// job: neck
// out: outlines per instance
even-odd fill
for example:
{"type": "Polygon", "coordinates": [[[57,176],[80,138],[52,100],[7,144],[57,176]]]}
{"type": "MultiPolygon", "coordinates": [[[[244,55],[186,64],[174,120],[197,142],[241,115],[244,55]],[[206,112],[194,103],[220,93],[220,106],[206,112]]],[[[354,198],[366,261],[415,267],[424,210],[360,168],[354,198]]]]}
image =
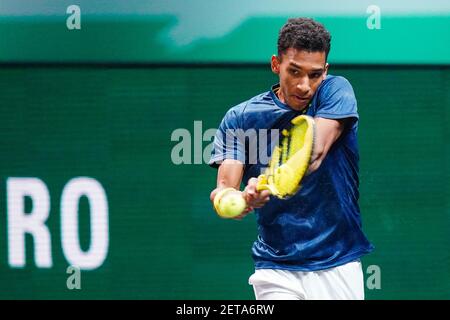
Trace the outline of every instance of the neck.
{"type": "Polygon", "coordinates": [[[274,92],[276,96],[277,96],[279,101],[287,105],[292,109],[299,112],[303,111],[304,113],[308,109],[308,105],[302,108],[296,108],[289,105],[288,104],[286,101],[284,96],[280,87],[278,87],[274,92]]]}
{"type": "Polygon", "coordinates": [[[283,94],[280,87],[279,87],[277,91],[275,92],[278,98],[281,102],[286,104],[286,102],[283,94]]]}

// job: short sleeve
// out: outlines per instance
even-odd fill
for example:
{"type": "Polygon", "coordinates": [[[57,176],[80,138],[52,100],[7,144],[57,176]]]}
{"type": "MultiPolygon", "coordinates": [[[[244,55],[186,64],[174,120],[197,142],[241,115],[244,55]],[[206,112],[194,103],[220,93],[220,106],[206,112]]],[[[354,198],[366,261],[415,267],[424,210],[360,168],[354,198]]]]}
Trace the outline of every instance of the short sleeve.
{"type": "Polygon", "coordinates": [[[210,159],[208,163],[211,167],[217,167],[226,159],[233,159],[245,163],[245,144],[240,133],[242,129],[240,118],[241,115],[240,108],[234,107],[229,110],[223,118],[215,135],[210,159]]]}
{"type": "Polygon", "coordinates": [[[318,97],[319,101],[315,116],[324,118],[333,119],[354,118],[358,119],[357,104],[354,92],[352,87],[348,80],[342,77],[334,77],[326,82],[320,91],[318,97]]]}

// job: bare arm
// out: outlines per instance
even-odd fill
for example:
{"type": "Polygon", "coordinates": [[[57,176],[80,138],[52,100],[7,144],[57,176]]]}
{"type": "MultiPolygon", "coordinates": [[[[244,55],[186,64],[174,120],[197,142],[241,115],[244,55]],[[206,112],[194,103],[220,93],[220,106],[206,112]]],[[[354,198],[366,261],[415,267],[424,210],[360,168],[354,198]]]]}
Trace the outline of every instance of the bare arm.
{"type": "Polygon", "coordinates": [[[242,179],[243,174],[244,166],[240,161],[229,159],[225,159],[218,169],[217,180],[217,185],[215,189],[211,192],[210,196],[210,200],[213,202],[216,194],[221,190],[225,188],[231,187],[239,190],[242,179]]]}
{"type": "Polygon", "coordinates": [[[312,153],[311,162],[308,170],[308,174],[318,169],[329,151],[334,142],[337,140],[344,130],[346,119],[339,120],[335,120],[316,117],[315,120],[315,138],[313,154],[312,153]]]}

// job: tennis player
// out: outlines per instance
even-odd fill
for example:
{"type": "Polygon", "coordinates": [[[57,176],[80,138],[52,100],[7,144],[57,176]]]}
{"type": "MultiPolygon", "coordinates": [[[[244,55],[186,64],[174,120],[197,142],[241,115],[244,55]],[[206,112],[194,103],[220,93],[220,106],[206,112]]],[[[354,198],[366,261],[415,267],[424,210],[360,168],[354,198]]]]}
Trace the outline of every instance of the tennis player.
{"type": "Polygon", "coordinates": [[[257,300],[272,299],[364,299],[364,279],[360,258],[374,249],[363,233],[358,201],[359,195],[358,161],[359,155],[357,140],[358,121],[357,104],[351,84],[344,77],[327,75],[328,68],[327,57],[330,50],[330,35],[323,25],[309,18],[297,18],[288,20],[279,32],[277,56],[271,56],[271,70],[279,76],[279,82],[268,91],[258,95],[230,109],[224,117],[216,134],[210,165],[218,168],[217,187],[210,193],[211,202],[221,189],[232,187],[239,190],[241,182],[246,186],[242,194],[249,205],[239,219],[254,210],[258,226],[258,236],[253,245],[252,254],[255,264],[255,272],[249,278],[257,300]],[[229,135],[241,132],[282,129],[288,125],[289,121],[300,114],[306,114],[314,117],[316,125],[315,145],[308,174],[302,181],[302,187],[297,194],[285,201],[270,196],[268,191],[256,192],[257,177],[268,164],[261,161],[260,152],[256,161],[248,161],[253,148],[273,150],[273,140],[267,139],[267,144],[249,143],[248,139],[236,136],[234,142],[230,143],[229,135]]]}

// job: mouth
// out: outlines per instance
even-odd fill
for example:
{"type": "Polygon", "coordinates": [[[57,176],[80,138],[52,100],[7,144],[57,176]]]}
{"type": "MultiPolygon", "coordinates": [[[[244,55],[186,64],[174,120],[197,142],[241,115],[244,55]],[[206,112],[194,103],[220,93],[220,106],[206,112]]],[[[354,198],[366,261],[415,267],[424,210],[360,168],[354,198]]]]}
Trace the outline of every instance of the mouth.
{"type": "Polygon", "coordinates": [[[294,99],[298,101],[299,102],[303,103],[307,102],[312,98],[308,97],[302,97],[297,95],[293,95],[294,99]]]}

